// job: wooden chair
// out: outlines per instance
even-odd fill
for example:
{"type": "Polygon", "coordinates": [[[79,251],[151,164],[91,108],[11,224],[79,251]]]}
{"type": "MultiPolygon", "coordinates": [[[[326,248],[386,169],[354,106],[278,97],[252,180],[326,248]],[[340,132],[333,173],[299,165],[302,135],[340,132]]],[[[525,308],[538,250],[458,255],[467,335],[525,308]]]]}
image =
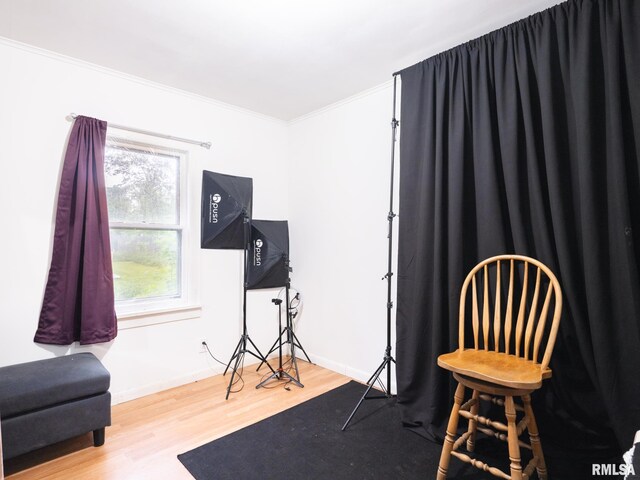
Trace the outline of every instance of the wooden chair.
{"type": "Polygon", "coordinates": [[[445,480],[452,456],[503,479],[528,480],[536,469],[540,479],[547,479],[547,471],[530,396],[552,373],[548,367],[558,330],[562,306],[561,288],[554,274],[538,260],[518,255],[501,255],[484,260],[471,270],[462,286],[459,310],[459,348],[454,352],[439,356],[437,365],[452,372],[458,383],[439,464],[437,480],[445,480]],[[477,430],[509,443],[510,475],[457,450],[466,442],[467,452],[473,452],[477,430]],[[491,420],[478,414],[480,400],[489,401],[496,405],[504,406],[507,424],[491,420]],[[520,447],[532,450],[533,458],[523,470],[521,464],[520,447]],[[469,421],[468,430],[456,440],[458,423],[460,415],[469,421]],[[466,307],[471,308],[470,323],[473,334],[473,347],[470,337],[465,337],[466,307]],[[518,438],[526,429],[529,433],[530,445],[518,438]],[[464,403],[465,388],[472,390],[471,398],[464,403]],[[522,405],[515,404],[514,397],[522,398],[522,405]],[[478,296],[480,288],[483,293],[481,306],[478,296]],[[518,412],[523,417],[518,421],[518,412]]]}

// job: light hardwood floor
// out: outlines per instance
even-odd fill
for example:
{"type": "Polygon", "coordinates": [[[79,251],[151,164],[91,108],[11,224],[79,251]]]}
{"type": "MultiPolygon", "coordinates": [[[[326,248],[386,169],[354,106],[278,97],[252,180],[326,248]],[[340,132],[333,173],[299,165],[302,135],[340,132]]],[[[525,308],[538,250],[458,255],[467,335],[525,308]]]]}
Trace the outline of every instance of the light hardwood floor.
{"type": "Polygon", "coordinates": [[[254,388],[266,371],[263,367],[258,375],[254,366],[245,366],[243,377],[246,383],[243,390],[230,396],[229,400],[224,400],[229,374],[225,378],[220,375],[114,406],[112,410],[112,426],[107,428],[105,446],[93,448],[91,434],[52,446],[8,462],[5,467],[6,480],[51,480],[55,479],[112,480],[165,480],[188,480],[193,478],[177,459],[177,455],[282,411],[348,382],[349,378],[326,369],[299,360],[301,380],[305,387],[299,388],[291,384],[287,391],[282,384],[270,389],[254,388]]]}

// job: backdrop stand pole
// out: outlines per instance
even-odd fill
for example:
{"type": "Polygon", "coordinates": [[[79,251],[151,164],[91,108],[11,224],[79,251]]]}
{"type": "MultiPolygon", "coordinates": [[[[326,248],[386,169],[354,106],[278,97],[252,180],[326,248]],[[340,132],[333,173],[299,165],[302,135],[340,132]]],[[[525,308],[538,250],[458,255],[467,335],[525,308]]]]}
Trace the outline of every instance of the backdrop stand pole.
{"type": "Polygon", "coordinates": [[[391,354],[391,322],[393,303],[391,298],[392,294],[392,279],[393,273],[392,269],[393,251],[393,221],[396,216],[393,210],[394,190],[395,148],[397,133],[397,129],[399,125],[396,114],[397,77],[394,73],[393,84],[393,110],[391,126],[392,127],[391,160],[389,211],[387,218],[388,222],[388,267],[387,272],[383,278],[387,280],[387,343],[382,363],[377,368],[367,382],[368,387],[358,402],[343,426],[341,431],[345,430],[361,405],[364,400],[377,399],[385,399],[393,397],[391,390],[391,363],[396,364],[395,360],[391,354]],[[368,396],[375,383],[379,383],[382,388],[383,395],[368,396]],[[386,368],[386,387],[380,379],[380,376],[386,368]]]}

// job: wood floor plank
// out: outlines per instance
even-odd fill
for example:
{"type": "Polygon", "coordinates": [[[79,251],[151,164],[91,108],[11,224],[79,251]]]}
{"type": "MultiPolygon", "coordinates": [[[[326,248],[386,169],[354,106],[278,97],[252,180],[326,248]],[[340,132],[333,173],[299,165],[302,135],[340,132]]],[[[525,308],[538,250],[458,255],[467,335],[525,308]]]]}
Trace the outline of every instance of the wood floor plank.
{"type": "Polygon", "coordinates": [[[6,480],[73,480],[77,479],[116,480],[138,480],[168,478],[179,480],[192,480],[191,476],[178,460],[177,455],[264,419],[346,383],[350,378],[320,367],[299,360],[300,375],[305,387],[301,389],[290,383],[287,391],[282,384],[272,383],[273,388],[254,388],[266,374],[264,368],[255,373],[255,366],[247,365],[243,374],[245,385],[241,392],[232,394],[228,401],[224,399],[229,376],[220,375],[117,405],[112,408],[112,426],[107,428],[105,445],[98,448],[93,447],[91,434],[75,438],[8,461],[5,465],[6,480]]]}

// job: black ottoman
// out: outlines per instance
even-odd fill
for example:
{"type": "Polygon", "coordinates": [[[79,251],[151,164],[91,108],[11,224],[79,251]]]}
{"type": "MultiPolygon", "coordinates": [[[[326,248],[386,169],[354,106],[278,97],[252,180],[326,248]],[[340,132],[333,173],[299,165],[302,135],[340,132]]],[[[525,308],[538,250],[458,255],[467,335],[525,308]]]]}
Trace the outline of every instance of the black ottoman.
{"type": "Polygon", "coordinates": [[[111,418],[109,385],[110,374],[92,353],[81,353],[66,356],[14,365],[0,368],[0,413],[3,458],[8,459],[39,448],[89,432],[93,432],[95,446],[103,445],[105,427],[110,425],[111,418]]]}

